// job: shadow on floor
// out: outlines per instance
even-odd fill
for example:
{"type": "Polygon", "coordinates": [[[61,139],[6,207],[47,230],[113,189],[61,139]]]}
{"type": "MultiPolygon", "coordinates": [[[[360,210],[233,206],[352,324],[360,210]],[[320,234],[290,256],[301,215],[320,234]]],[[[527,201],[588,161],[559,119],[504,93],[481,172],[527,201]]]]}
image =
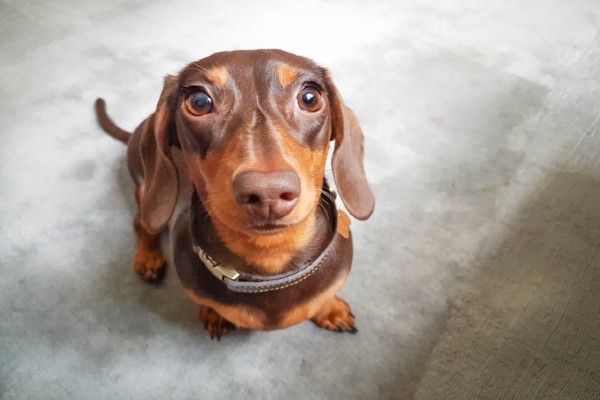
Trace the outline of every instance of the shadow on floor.
{"type": "Polygon", "coordinates": [[[591,174],[559,172],[548,179],[532,200],[525,204],[508,229],[510,233],[492,255],[478,267],[475,275],[460,287],[455,298],[451,299],[448,316],[440,318],[446,322],[429,347],[427,356],[413,363],[416,371],[411,373],[420,376],[411,384],[400,377],[396,387],[413,388],[389,398],[424,399],[499,399],[503,398],[586,399],[597,398],[600,381],[600,294],[600,181],[591,174]]]}

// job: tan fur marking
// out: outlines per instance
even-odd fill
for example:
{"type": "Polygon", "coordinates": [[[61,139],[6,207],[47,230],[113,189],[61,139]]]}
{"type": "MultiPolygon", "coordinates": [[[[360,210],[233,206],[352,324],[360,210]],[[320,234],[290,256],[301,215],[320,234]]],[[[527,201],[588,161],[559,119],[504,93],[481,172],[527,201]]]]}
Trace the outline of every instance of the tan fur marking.
{"type": "MultiPolygon", "coordinates": [[[[144,280],[151,281],[159,281],[162,277],[161,271],[166,267],[166,261],[162,253],[160,242],[160,234],[150,234],[142,224],[139,215],[134,220],[134,227],[137,237],[137,250],[133,267],[134,271],[138,273],[144,280]]],[[[140,200],[144,194],[143,187],[136,192],[136,201],[139,208],[140,200]]]]}
{"type": "Polygon", "coordinates": [[[207,193],[207,198],[203,200],[220,237],[229,249],[243,258],[247,262],[256,267],[255,273],[274,274],[281,273],[294,255],[308,243],[313,232],[316,221],[316,209],[320,196],[328,148],[312,149],[302,146],[284,129],[278,128],[281,137],[277,140],[278,154],[262,155],[252,160],[248,160],[248,141],[253,139],[247,135],[238,135],[231,140],[221,154],[209,153],[203,162],[197,157],[186,157],[191,177],[200,193],[207,193]],[[246,230],[249,223],[248,218],[236,202],[232,190],[232,179],[238,171],[252,170],[261,171],[287,166],[293,168],[299,175],[301,183],[301,196],[298,203],[292,212],[281,221],[292,226],[288,229],[275,235],[256,235],[246,230]],[[239,160],[245,160],[242,165],[239,160]]]}
{"type": "Polygon", "coordinates": [[[153,236],[146,234],[142,234],[138,229],[138,246],[133,267],[134,271],[140,275],[145,281],[159,281],[162,277],[162,272],[167,264],[160,248],[159,235],[153,236]]]}
{"type": "Polygon", "coordinates": [[[229,73],[226,67],[221,66],[217,67],[214,67],[206,71],[207,77],[216,85],[220,88],[224,86],[228,79],[229,73]]]}
{"type": "Polygon", "coordinates": [[[311,319],[321,312],[323,307],[327,305],[335,296],[337,292],[341,289],[347,280],[348,274],[346,274],[328,289],[307,302],[296,307],[289,312],[284,320],[280,325],[281,328],[291,326],[302,322],[311,319]]]}
{"type": "Polygon", "coordinates": [[[325,147],[316,149],[312,149],[300,145],[294,139],[285,129],[280,129],[280,134],[283,139],[283,152],[285,161],[294,167],[296,171],[300,176],[302,184],[302,192],[310,194],[312,196],[316,196],[315,203],[311,203],[314,208],[320,197],[320,191],[323,180],[329,147],[329,141],[325,147]]]}
{"type": "Polygon", "coordinates": [[[203,298],[197,295],[190,290],[186,290],[187,293],[194,302],[198,304],[210,307],[228,321],[241,328],[257,330],[265,330],[267,327],[254,309],[240,305],[230,306],[217,303],[209,299],[203,298]]]}
{"type": "Polygon", "coordinates": [[[284,267],[290,262],[293,257],[299,250],[307,245],[313,232],[316,221],[316,217],[313,213],[303,221],[291,227],[285,231],[277,234],[260,236],[247,235],[242,232],[232,230],[218,220],[212,219],[218,231],[221,238],[230,250],[239,255],[247,262],[255,266],[257,273],[270,274],[275,274],[283,272],[284,267]]]}
{"type": "Polygon", "coordinates": [[[288,86],[294,82],[300,73],[295,69],[287,64],[282,63],[277,66],[277,76],[280,83],[284,88],[288,86]]]}
{"type": "MultiPolygon", "coordinates": [[[[255,235],[245,232],[248,221],[247,217],[235,200],[232,190],[232,178],[238,170],[260,170],[265,167],[257,162],[240,164],[239,160],[244,159],[244,155],[247,137],[241,135],[233,138],[222,154],[209,154],[203,162],[198,159],[187,158],[192,178],[201,193],[205,191],[208,195],[205,205],[221,238],[228,248],[245,259],[249,263],[257,267],[256,273],[279,273],[299,249],[306,245],[313,231],[315,222],[314,210],[316,203],[313,195],[300,202],[284,223],[293,224],[288,230],[274,235],[255,235]]],[[[311,192],[309,184],[301,190],[307,194],[311,192]]],[[[271,164],[282,158],[273,156],[271,164]]],[[[307,182],[306,177],[301,176],[301,181],[307,182]]]]}

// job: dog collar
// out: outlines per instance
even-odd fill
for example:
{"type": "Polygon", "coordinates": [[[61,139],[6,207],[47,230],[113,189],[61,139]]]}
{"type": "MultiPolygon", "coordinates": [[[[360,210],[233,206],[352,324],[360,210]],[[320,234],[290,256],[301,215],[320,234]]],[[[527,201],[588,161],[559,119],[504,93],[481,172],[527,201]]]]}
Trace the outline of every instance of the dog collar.
{"type": "MultiPolygon", "coordinates": [[[[332,251],[336,244],[341,238],[348,239],[350,235],[350,220],[346,213],[340,209],[335,212],[331,212],[334,232],[329,243],[321,253],[314,261],[295,270],[281,274],[271,275],[262,275],[248,274],[243,272],[237,271],[234,267],[221,264],[194,242],[193,249],[206,269],[212,273],[215,277],[226,285],[228,289],[235,292],[252,293],[261,293],[284,289],[288,287],[293,286],[305,280],[318,271],[325,262],[332,251]]],[[[335,204],[332,204],[333,210],[330,211],[335,211],[335,204]]]]}

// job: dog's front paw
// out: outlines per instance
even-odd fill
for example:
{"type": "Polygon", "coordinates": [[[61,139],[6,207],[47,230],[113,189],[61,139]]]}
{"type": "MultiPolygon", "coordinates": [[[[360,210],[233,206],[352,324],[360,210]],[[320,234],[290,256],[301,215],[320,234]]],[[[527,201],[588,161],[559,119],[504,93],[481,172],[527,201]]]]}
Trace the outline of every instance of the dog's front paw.
{"type": "Polygon", "coordinates": [[[201,306],[199,316],[199,321],[203,324],[205,329],[209,332],[211,339],[215,338],[220,341],[221,337],[226,334],[236,329],[236,326],[222,317],[213,309],[209,307],[205,306],[201,306]]]}
{"type": "Polygon", "coordinates": [[[355,327],[355,318],[351,311],[349,304],[343,300],[336,296],[327,302],[326,302],[320,311],[312,320],[319,327],[334,331],[356,333],[357,329],[355,327]]]}
{"type": "Polygon", "coordinates": [[[163,279],[166,261],[160,251],[150,250],[145,251],[139,251],[137,252],[133,267],[134,271],[143,279],[150,282],[157,282],[163,279]]]}

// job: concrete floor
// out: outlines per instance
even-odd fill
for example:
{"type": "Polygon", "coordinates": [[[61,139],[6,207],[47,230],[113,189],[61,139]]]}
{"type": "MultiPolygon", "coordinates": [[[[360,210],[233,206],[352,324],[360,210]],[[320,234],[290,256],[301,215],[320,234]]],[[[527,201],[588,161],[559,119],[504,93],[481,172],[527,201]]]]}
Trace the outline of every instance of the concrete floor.
{"type": "Polygon", "coordinates": [[[0,0],[0,398],[5,399],[187,399],[192,397],[270,399],[599,399],[600,391],[600,5],[594,0],[471,1],[334,1],[272,2],[140,1],[0,0]],[[184,295],[174,272],[158,288],[141,283],[130,269],[134,251],[132,187],[125,168],[125,148],[98,129],[91,104],[98,95],[106,98],[115,121],[131,130],[154,108],[164,74],[177,72],[184,64],[223,49],[278,47],[310,57],[330,69],[346,101],[357,113],[366,134],[366,168],[378,201],[375,215],[367,223],[354,223],[355,265],[343,295],[354,307],[360,333],[353,336],[328,333],[307,323],[282,331],[266,333],[237,332],[217,343],[195,323],[197,309],[184,295]]]}

